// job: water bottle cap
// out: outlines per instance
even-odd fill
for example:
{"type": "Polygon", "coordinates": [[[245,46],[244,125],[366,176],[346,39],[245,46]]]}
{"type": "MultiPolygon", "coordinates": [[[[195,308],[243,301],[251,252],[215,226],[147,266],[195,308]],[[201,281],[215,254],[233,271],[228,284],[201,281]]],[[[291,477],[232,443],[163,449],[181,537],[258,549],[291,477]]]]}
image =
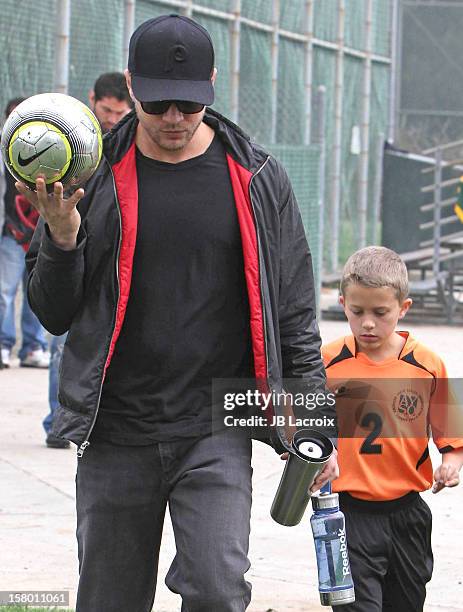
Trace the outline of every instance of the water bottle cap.
{"type": "Polygon", "coordinates": [[[294,435],[292,442],[293,452],[300,458],[310,463],[325,463],[329,458],[333,451],[333,444],[327,437],[320,432],[310,429],[299,429],[294,435]]]}
{"type": "Polygon", "coordinates": [[[319,459],[323,457],[323,448],[317,444],[313,441],[302,441],[298,446],[298,451],[308,459],[319,459]]]}
{"type": "Polygon", "coordinates": [[[337,509],[339,506],[339,497],[337,493],[320,493],[322,494],[312,496],[312,506],[314,511],[328,509],[337,509]]]}

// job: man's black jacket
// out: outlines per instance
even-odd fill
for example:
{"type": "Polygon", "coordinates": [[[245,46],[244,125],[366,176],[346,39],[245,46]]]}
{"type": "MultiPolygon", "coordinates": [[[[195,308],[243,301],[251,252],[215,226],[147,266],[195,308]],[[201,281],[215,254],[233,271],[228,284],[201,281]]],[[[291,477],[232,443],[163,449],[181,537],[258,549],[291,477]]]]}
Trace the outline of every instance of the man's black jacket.
{"type": "MultiPolygon", "coordinates": [[[[76,250],[64,251],[53,244],[41,219],[26,259],[30,275],[28,293],[31,307],[47,330],[56,335],[69,331],[60,369],[59,397],[60,407],[53,424],[53,434],[70,440],[84,449],[96,419],[105,374],[121,329],[130,292],[131,271],[137,233],[137,188],[134,138],[138,121],[133,111],[104,138],[104,157],[96,173],[86,185],[86,193],[78,206],[82,219],[76,250]]],[[[281,390],[282,378],[304,379],[319,390],[325,388],[325,375],[320,353],[320,339],[315,314],[315,295],[311,259],[299,211],[287,176],[281,164],[258,147],[236,126],[215,112],[207,110],[204,121],[214,129],[224,143],[242,239],[245,277],[248,292],[253,355],[256,377],[271,389],[281,390]]],[[[281,451],[280,439],[273,430],[269,432],[273,445],[281,451]]],[[[321,412],[334,418],[334,408],[321,412]]]]}

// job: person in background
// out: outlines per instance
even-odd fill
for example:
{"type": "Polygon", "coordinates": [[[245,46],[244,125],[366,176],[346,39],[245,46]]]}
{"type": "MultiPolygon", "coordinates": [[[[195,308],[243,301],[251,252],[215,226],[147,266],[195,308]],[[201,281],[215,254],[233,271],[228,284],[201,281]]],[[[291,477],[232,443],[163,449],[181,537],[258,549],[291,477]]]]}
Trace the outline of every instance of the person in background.
{"type": "MultiPolygon", "coordinates": [[[[48,368],[50,359],[47,343],[46,333],[38,319],[29,306],[26,289],[27,277],[24,257],[33,234],[38,217],[35,210],[25,198],[17,193],[15,186],[15,180],[7,169],[3,167],[3,177],[5,181],[4,204],[4,222],[0,240],[0,339],[1,355],[3,367],[10,367],[11,353],[16,341],[15,304],[16,295],[21,283],[23,287],[21,321],[22,343],[19,353],[20,367],[43,368],[48,368]]],[[[5,118],[26,98],[18,97],[8,101],[5,111],[5,118]]]]}
{"type": "MultiPolygon", "coordinates": [[[[132,110],[133,104],[128,91],[124,74],[117,72],[111,72],[100,75],[95,82],[94,87],[89,93],[89,105],[96,116],[104,133],[108,132],[122,118],[132,110]]],[[[46,447],[61,449],[69,448],[69,441],[54,436],[51,432],[54,415],[59,405],[58,396],[59,366],[67,333],[57,336],[52,336],[51,345],[51,356],[49,374],[49,412],[43,421],[43,425],[46,435],[46,447]]]]}
{"type": "Polygon", "coordinates": [[[111,72],[100,75],[96,81],[93,89],[89,93],[89,105],[91,109],[95,114],[101,126],[103,133],[110,131],[133,107],[133,103],[131,99],[128,91],[124,74],[119,72],[111,72]]]}

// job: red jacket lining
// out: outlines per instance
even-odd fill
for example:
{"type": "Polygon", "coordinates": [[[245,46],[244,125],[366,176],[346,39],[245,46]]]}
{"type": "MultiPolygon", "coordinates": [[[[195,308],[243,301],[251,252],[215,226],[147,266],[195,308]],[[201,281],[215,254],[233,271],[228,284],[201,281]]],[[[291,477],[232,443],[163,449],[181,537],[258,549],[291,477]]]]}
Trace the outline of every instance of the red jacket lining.
{"type": "MultiPolygon", "coordinates": [[[[243,167],[227,154],[227,159],[237,212],[243,246],[244,268],[250,311],[250,323],[254,362],[255,375],[257,379],[266,380],[267,370],[263,316],[263,308],[260,289],[259,257],[256,227],[249,194],[249,185],[253,174],[243,167]]],[[[119,295],[115,325],[105,366],[105,373],[109,366],[124,319],[130,292],[133,261],[136,242],[138,214],[138,197],[135,150],[135,143],[133,143],[123,158],[113,166],[113,170],[122,221],[122,238],[118,262],[119,284],[119,295]]]]}

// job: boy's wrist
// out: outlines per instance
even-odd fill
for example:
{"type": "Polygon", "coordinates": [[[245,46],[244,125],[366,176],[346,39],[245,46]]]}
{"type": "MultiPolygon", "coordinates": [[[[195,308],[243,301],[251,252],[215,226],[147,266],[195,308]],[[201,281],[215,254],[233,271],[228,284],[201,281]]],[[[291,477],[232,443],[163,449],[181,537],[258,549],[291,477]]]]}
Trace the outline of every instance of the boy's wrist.
{"type": "Polygon", "coordinates": [[[442,455],[442,465],[450,465],[454,467],[459,471],[463,465],[463,449],[461,448],[459,449],[454,449],[442,455]]]}

